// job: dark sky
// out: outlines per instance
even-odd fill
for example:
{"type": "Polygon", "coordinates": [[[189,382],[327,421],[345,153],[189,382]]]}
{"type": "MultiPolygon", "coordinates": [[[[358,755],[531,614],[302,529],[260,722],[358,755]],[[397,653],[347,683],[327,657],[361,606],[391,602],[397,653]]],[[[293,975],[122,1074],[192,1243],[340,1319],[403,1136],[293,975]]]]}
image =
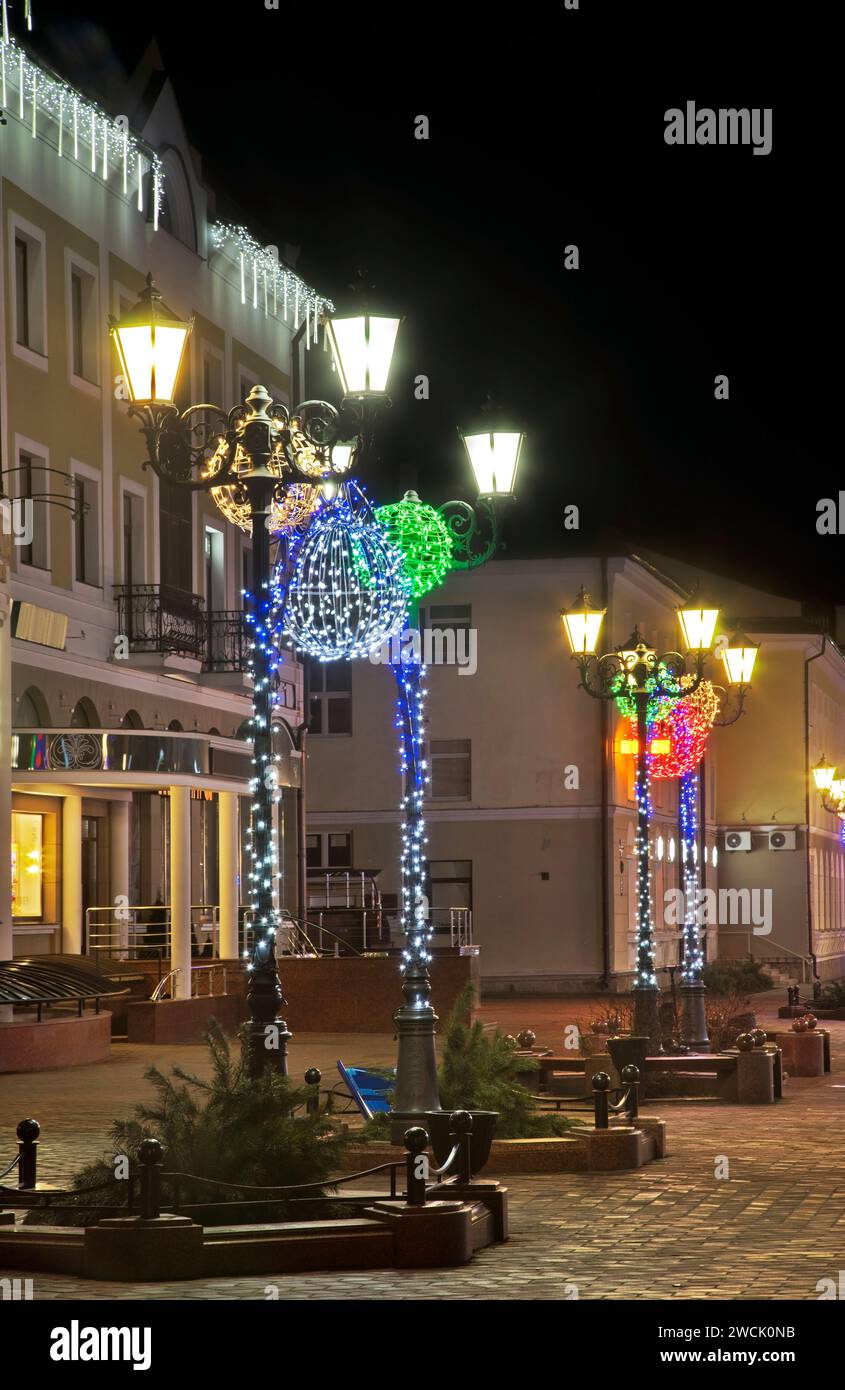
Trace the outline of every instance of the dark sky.
{"type": "Polygon", "coordinates": [[[581,2],[581,9],[477,10],[465,35],[455,8],[376,11],[267,12],[262,0],[221,8],[153,1],[129,7],[74,0],[34,0],[39,41],[68,78],[132,64],[155,34],[208,179],[263,239],[300,245],[299,271],[340,304],[355,266],[363,263],[386,304],[407,315],[392,384],[395,406],[382,437],[382,459],[368,480],[379,501],[412,484],[431,502],[472,493],[454,427],[472,415],[489,387],[529,433],[518,498],[505,523],[507,553],[566,553],[621,542],[651,547],[810,601],[843,601],[842,540],[815,532],[816,500],[839,493],[838,449],[823,438],[822,424],[837,382],[820,323],[832,316],[834,152],[819,149],[826,122],[787,74],[789,60],[799,63],[802,32],[786,27],[773,51],[771,6],[745,6],[746,19],[760,19],[740,52],[736,5],[581,2]],[[772,106],[773,151],[763,158],[747,148],[672,148],[663,143],[664,110],[691,100],[702,106],[772,106]],[[414,401],[411,382],[418,372],[430,377],[431,401],[414,401]],[[581,533],[563,530],[564,507],[581,507],[581,533]],[[715,374],[729,375],[730,400],[714,400],[715,374]],[[430,117],[430,141],[412,138],[417,114],[430,117]],[[581,269],[564,269],[564,247],[578,244],[581,269]]]}

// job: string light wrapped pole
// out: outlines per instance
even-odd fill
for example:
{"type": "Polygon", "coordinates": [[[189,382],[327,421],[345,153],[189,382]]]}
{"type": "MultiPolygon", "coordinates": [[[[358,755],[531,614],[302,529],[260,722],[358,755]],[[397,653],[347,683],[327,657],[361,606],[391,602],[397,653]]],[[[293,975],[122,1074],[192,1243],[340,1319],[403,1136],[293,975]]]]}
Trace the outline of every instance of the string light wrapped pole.
{"type": "MultiPolygon", "coordinates": [[[[695,1052],[709,1052],[710,1044],[706,1018],[706,988],[701,977],[705,962],[699,892],[704,874],[704,855],[699,853],[699,801],[700,775],[698,758],[695,766],[682,772],[679,787],[679,805],[684,903],[684,916],[681,995],[682,999],[681,1042],[684,1047],[695,1052]]],[[[724,663],[728,686],[711,686],[715,709],[703,705],[699,716],[708,723],[704,731],[704,743],[710,727],[726,727],[736,722],[745,711],[745,703],[759,647],[737,629],[729,639],[719,638],[716,651],[724,663]]],[[[706,696],[709,683],[704,681],[700,693],[706,696]]]]}
{"type": "Polygon", "coordinates": [[[204,402],[181,411],[173,401],[192,326],[167,309],[149,275],[137,305],[119,321],[110,319],[110,327],[129,396],[129,413],[139,418],[148,453],[146,464],[171,485],[209,493],[227,516],[253,531],[254,588],[246,617],[252,631],[253,718],[253,766],[250,827],[245,839],[249,862],[249,906],[253,921],[253,947],[249,955],[247,997],[250,1013],[245,1039],[245,1061],[253,1077],[269,1066],[287,1074],[287,1043],[291,1035],[278,1011],[284,1002],[276,960],[276,932],[279,921],[274,892],[278,873],[276,822],[280,793],[273,745],[274,677],[280,660],[270,560],[270,531],[275,510],[284,503],[288,487],[332,477],[332,449],[342,441],[354,440],[348,464],[365,461],[381,411],[389,404],[385,389],[399,321],[360,313],[324,322],[345,391],[339,407],[325,401],[306,401],[291,411],[272,400],[265,388],[257,384],[242,403],[229,410],[204,402]]]}
{"type": "Polygon", "coordinates": [[[653,1053],[662,1052],[653,914],[649,839],[651,764],[649,729],[681,694],[692,695],[704,679],[704,658],[711,645],[719,610],[694,608],[677,610],[688,653],[669,651],[660,654],[645,643],[636,628],[624,647],[599,655],[596,650],[606,610],[594,608],[582,587],[573,605],[561,613],[572,656],[580,671],[580,685],[592,698],[615,701],[622,712],[635,719],[637,738],[635,788],[637,819],[635,850],[637,868],[636,891],[636,923],[637,939],[634,993],[634,1034],[648,1039],[653,1053]]]}
{"type": "Polygon", "coordinates": [[[460,432],[479,489],[475,508],[456,498],[436,509],[421,501],[416,492],[408,492],[400,502],[377,509],[376,518],[403,557],[405,574],[410,588],[406,631],[393,641],[390,663],[397,687],[395,723],[400,735],[400,773],[402,777],[400,878],[402,895],[400,919],[405,938],[402,960],[403,1002],[394,1016],[399,1041],[393,1111],[403,1119],[440,1109],[437,1079],[435,1035],[438,1018],[433,1008],[430,970],[433,929],[425,887],[426,841],[424,803],[430,778],[425,751],[424,711],[426,674],[419,623],[419,600],[443,582],[450,570],[474,568],[492,558],[499,545],[497,506],[512,498],[524,437],[522,431],[493,429],[489,414],[479,432],[460,432]]]}

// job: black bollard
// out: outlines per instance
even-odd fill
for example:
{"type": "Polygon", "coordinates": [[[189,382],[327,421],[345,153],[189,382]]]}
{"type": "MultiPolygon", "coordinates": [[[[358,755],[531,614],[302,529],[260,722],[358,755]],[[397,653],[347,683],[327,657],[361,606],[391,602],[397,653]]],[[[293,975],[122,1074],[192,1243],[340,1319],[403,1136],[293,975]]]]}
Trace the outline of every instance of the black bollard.
{"type": "Polygon", "coordinates": [[[426,1183],[428,1172],[428,1164],[425,1152],[428,1146],[429,1138],[427,1131],[419,1126],[414,1126],[404,1132],[404,1143],[408,1152],[406,1156],[406,1205],[424,1206],[426,1201],[426,1183]]]}
{"type": "Polygon", "coordinates": [[[304,1078],[306,1085],[313,1088],[306,1101],[306,1114],[311,1115],[319,1112],[319,1087],[321,1080],[321,1073],[316,1067],[311,1067],[305,1073],[304,1078]]]}
{"type": "Polygon", "coordinates": [[[592,1082],[594,1096],[595,1118],[595,1129],[609,1129],[609,1101],[608,1094],[610,1087],[610,1076],[604,1072],[599,1072],[593,1075],[592,1082]]]}
{"type": "Polygon", "coordinates": [[[18,1124],[16,1132],[19,1141],[18,1148],[18,1189],[26,1190],[35,1189],[37,1182],[37,1161],[38,1137],[40,1133],[40,1124],[32,1118],[23,1120],[18,1124]]]}
{"type": "Polygon", "coordinates": [[[470,1184],[472,1179],[471,1150],[472,1115],[466,1110],[453,1111],[450,1117],[450,1136],[459,1146],[457,1173],[459,1184],[470,1184]]]}
{"type": "Polygon", "coordinates": [[[621,1081],[628,1089],[626,1099],[626,1110],[629,1123],[633,1124],[638,1119],[638,1094],[640,1078],[639,1068],[632,1064],[624,1066],[620,1074],[621,1081]]]}
{"type": "Polygon", "coordinates": [[[141,1166],[141,1190],[140,1194],[141,1212],[141,1219],[146,1222],[160,1217],[160,1188],[163,1147],[157,1139],[148,1138],[141,1142],[138,1153],[141,1166]]]}

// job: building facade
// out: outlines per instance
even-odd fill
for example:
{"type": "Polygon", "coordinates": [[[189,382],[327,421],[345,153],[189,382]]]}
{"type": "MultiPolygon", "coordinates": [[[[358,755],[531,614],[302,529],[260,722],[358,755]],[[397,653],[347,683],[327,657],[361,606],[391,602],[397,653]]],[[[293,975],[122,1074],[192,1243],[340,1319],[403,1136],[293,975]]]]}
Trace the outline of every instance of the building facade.
{"type": "MultiPolygon", "coordinates": [[[[152,48],[124,94],[126,116],[106,112],[10,42],[4,50],[5,116],[0,162],[0,437],[3,509],[0,602],[0,831],[13,846],[0,871],[0,956],[110,949],[162,904],[170,908],[185,966],[199,939],[217,955],[238,954],[241,831],[251,766],[245,732],[252,709],[242,592],[250,585],[251,537],[226,519],[210,496],[161,483],[144,464],[147,449],[128,408],[106,321],[134,306],[149,270],[170,309],[194,325],[177,405],[209,400],[229,410],[259,382],[284,403],[311,341],[320,300],[271,249],[262,247],[245,231],[216,224],[198,156],[187,139],[172,89],[152,48]]],[[[281,906],[296,907],[297,731],[302,722],[302,669],[287,653],[279,670],[281,906]]]]}
{"type": "MultiPolygon", "coordinates": [[[[600,651],[626,642],[635,625],[657,651],[679,647],[677,611],[698,578],[670,560],[497,560],[474,571],[453,571],[422,612],[420,623],[454,633],[453,642],[430,643],[426,737],[431,784],[426,810],[429,899],[438,928],[445,929],[451,909],[471,908],[473,941],[480,948],[482,981],[487,992],[630,986],[636,953],[636,895],[634,758],[622,749],[624,722],[609,703],[591,699],[580,689],[559,616],[582,585],[606,613],[600,651]]],[[[845,857],[838,823],[809,792],[808,770],[824,750],[841,749],[845,708],[845,657],[817,622],[803,618],[798,604],[712,575],[700,575],[703,593],[722,609],[721,631],[739,624],[761,648],[744,714],[733,725],[712,729],[700,776],[698,862],[716,908],[704,914],[708,957],[756,954],[796,978],[816,968],[821,979],[845,975],[845,941],[842,936],[845,857]],[[729,834],[744,831],[737,853],[729,834]]],[[[312,690],[308,772],[309,862],[328,869],[342,863],[376,874],[388,904],[399,894],[399,775],[390,668],[362,660],[312,690]]],[[[682,934],[676,895],[682,884],[677,780],[653,781],[650,848],[658,968],[679,964],[682,934]]],[[[712,656],[707,675],[724,685],[723,664],[712,656]]]]}

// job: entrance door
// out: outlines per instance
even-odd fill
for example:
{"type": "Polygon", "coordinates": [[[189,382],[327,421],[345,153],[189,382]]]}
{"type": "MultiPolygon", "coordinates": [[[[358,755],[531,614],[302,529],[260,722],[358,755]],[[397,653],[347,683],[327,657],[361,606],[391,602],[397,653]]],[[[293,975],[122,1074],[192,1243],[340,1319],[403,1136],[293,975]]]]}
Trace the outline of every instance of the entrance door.
{"type": "Polygon", "coordinates": [[[98,905],[98,892],[101,845],[101,831],[102,819],[98,817],[88,817],[82,816],[82,901],[83,921],[87,908],[98,905]]]}

